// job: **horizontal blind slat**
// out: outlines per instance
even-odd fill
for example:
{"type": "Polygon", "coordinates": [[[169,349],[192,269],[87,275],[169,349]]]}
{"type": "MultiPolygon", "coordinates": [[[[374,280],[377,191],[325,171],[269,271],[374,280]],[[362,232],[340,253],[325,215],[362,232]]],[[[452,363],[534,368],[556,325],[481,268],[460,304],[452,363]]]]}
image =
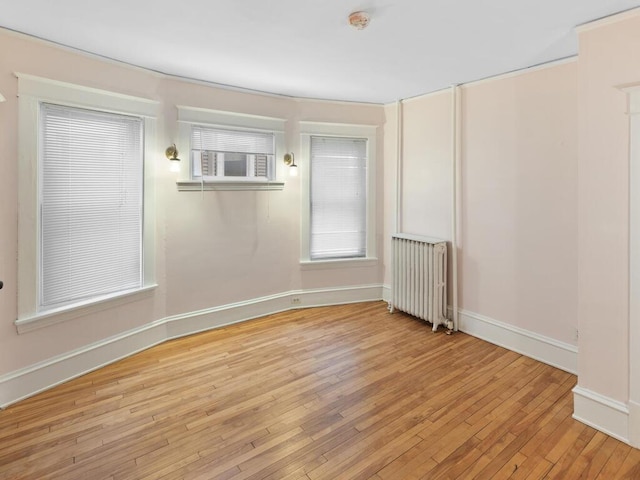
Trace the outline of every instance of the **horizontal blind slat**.
{"type": "Polygon", "coordinates": [[[205,150],[228,153],[258,154],[271,155],[275,154],[274,139],[274,133],[233,130],[228,130],[208,127],[192,126],[191,148],[195,150],[205,150]]]}
{"type": "Polygon", "coordinates": [[[143,135],[142,118],[42,103],[41,108],[41,192],[40,196],[41,250],[41,281],[40,304],[45,308],[138,287],[142,285],[143,135]]]}
{"type": "Polygon", "coordinates": [[[366,183],[367,143],[365,139],[334,137],[311,136],[311,216],[310,253],[311,259],[355,257],[362,257],[366,255],[366,183]]]}

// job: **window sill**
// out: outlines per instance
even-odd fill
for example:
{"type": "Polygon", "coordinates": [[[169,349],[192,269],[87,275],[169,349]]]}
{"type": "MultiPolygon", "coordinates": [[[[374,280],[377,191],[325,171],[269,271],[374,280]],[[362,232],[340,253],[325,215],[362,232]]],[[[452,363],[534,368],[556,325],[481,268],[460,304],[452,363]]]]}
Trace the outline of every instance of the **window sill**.
{"type": "Polygon", "coordinates": [[[379,260],[375,257],[365,257],[363,258],[351,258],[339,259],[317,260],[304,260],[300,261],[301,270],[332,269],[376,266],[379,260]]]}
{"type": "Polygon", "coordinates": [[[99,312],[108,308],[112,308],[148,297],[157,288],[158,284],[152,284],[136,289],[109,295],[105,295],[97,298],[34,314],[30,316],[16,319],[14,323],[19,334],[27,332],[70,320],[79,317],[99,312]]]}
{"type": "Polygon", "coordinates": [[[218,181],[214,182],[208,181],[203,182],[191,180],[181,181],[180,180],[176,182],[179,191],[230,191],[273,190],[284,190],[284,182],[273,181],[271,182],[242,181],[218,181]]]}

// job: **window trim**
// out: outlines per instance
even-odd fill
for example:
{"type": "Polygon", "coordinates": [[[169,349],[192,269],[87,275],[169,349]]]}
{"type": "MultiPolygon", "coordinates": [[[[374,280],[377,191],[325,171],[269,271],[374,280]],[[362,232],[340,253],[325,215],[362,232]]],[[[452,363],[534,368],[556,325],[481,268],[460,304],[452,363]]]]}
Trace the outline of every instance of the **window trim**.
{"type": "Polygon", "coordinates": [[[176,183],[179,191],[205,191],[228,190],[238,191],[245,190],[282,190],[285,184],[284,179],[284,168],[282,162],[278,161],[285,151],[284,133],[286,120],[279,118],[186,106],[178,104],[178,151],[189,152],[183,155],[184,161],[176,183]],[[274,161],[275,179],[267,181],[248,178],[220,178],[213,180],[204,180],[192,178],[191,151],[191,128],[195,125],[232,130],[274,133],[275,145],[274,161]]]}
{"type": "Polygon", "coordinates": [[[155,153],[157,121],[159,102],[151,100],[20,73],[15,73],[18,80],[19,103],[18,144],[19,151],[18,182],[19,195],[18,256],[18,318],[14,321],[18,334],[112,307],[122,302],[111,302],[123,298],[132,301],[139,299],[138,293],[144,293],[157,287],[155,280],[155,215],[153,199],[155,195],[154,176],[155,164],[152,160],[155,153]],[[43,102],[66,106],[141,117],[144,124],[143,224],[142,241],[143,282],[140,288],[100,296],[56,308],[38,311],[38,297],[40,273],[39,243],[40,231],[38,210],[40,190],[39,186],[40,107],[43,102]]]}
{"type": "MultiPolygon", "coordinates": [[[[638,297],[640,293],[640,220],[638,216],[640,212],[640,85],[619,88],[627,94],[629,122],[629,160],[630,164],[629,171],[630,188],[629,195],[629,299],[629,346],[637,345],[640,340],[640,301],[638,297]]],[[[634,425],[640,425],[640,381],[637,374],[640,369],[640,350],[631,347],[629,354],[629,408],[634,425]]],[[[636,447],[640,445],[640,429],[634,428],[630,437],[631,444],[636,447]]]]}
{"type": "Polygon", "coordinates": [[[376,207],[377,201],[375,193],[376,185],[376,159],[377,145],[376,141],[377,125],[345,124],[303,121],[299,122],[300,134],[300,159],[299,164],[301,183],[301,230],[300,263],[305,269],[315,268],[331,268],[368,266],[377,262],[376,249],[376,207]],[[332,259],[321,259],[311,260],[310,255],[310,159],[311,136],[323,136],[353,138],[362,138],[367,140],[367,167],[366,190],[367,194],[366,215],[366,252],[365,257],[352,257],[332,259]]]}

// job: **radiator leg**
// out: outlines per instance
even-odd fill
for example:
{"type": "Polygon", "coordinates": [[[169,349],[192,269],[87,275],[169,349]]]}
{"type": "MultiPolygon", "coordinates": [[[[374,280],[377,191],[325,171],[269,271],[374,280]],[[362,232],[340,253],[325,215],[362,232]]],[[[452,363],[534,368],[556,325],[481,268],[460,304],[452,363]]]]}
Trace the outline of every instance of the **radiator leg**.
{"type": "Polygon", "coordinates": [[[390,313],[394,313],[394,307],[392,303],[390,302],[388,302],[388,307],[387,307],[390,313]]]}

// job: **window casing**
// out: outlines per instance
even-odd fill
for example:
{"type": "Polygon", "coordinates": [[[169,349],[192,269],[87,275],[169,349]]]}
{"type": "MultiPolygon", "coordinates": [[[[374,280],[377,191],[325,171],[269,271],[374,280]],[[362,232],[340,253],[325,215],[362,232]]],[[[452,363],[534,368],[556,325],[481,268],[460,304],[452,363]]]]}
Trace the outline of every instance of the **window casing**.
{"type": "Polygon", "coordinates": [[[39,226],[41,234],[39,241],[40,274],[38,312],[104,295],[141,288],[142,283],[143,161],[143,118],[46,103],[40,103],[40,129],[41,143],[39,157],[39,226]]]}
{"type": "Polygon", "coordinates": [[[231,130],[197,125],[193,125],[191,131],[190,151],[191,155],[191,174],[193,179],[208,181],[225,180],[239,180],[268,182],[274,179],[275,173],[274,155],[275,151],[275,137],[274,133],[239,130],[231,130]]]}
{"type": "Polygon", "coordinates": [[[155,288],[154,162],[143,162],[156,152],[156,120],[159,104],[155,101],[23,74],[17,72],[19,99],[19,176],[18,316],[15,322],[19,334],[138,299],[155,288]],[[110,242],[123,241],[132,246],[136,261],[110,269],[101,261],[115,256],[105,254],[110,242]],[[125,151],[112,134],[116,130],[127,136],[140,137],[129,146],[137,160],[131,164],[121,158],[125,151]],[[68,208],[56,200],[59,195],[84,198],[68,208]],[[98,223],[97,217],[109,224],[104,239],[94,228],[98,223]],[[85,134],[87,125],[107,129],[99,133],[85,134]],[[95,262],[99,273],[86,275],[89,269],[82,267],[95,262]],[[56,116],[64,119],[60,125],[56,119],[45,129],[42,124],[56,116]],[[74,247],[66,253],[69,244],[56,240],[66,235],[74,247]],[[107,200],[108,192],[118,194],[118,200],[107,200]],[[99,145],[105,135],[109,138],[104,146],[99,145]],[[115,229],[123,238],[115,241],[115,229]]]}
{"type": "Polygon", "coordinates": [[[275,161],[284,153],[284,130],[285,120],[276,118],[205,109],[194,107],[178,106],[179,135],[178,150],[189,152],[188,159],[182,167],[177,183],[180,191],[198,190],[282,190],[284,186],[282,162],[275,161]]]}
{"type": "Polygon", "coordinates": [[[366,256],[367,205],[367,171],[367,139],[329,136],[311,136],[310,141],[310,242],[309,251],[311,260],[350,258],[361,258],[366,256]]]}
{"type": "Polygon", "coordinates": [[[325,123],[317,122],[300,122],[301,139],[299,167],[303,202],[301,212],[301,248],[300,261],[304,267],[313,268],[338,264],[342,266],[373,264],[377,262],[375,238],[376,226],[375,220],[376,198],[375,192],[376,178],[376,126],[325,123]]]}

